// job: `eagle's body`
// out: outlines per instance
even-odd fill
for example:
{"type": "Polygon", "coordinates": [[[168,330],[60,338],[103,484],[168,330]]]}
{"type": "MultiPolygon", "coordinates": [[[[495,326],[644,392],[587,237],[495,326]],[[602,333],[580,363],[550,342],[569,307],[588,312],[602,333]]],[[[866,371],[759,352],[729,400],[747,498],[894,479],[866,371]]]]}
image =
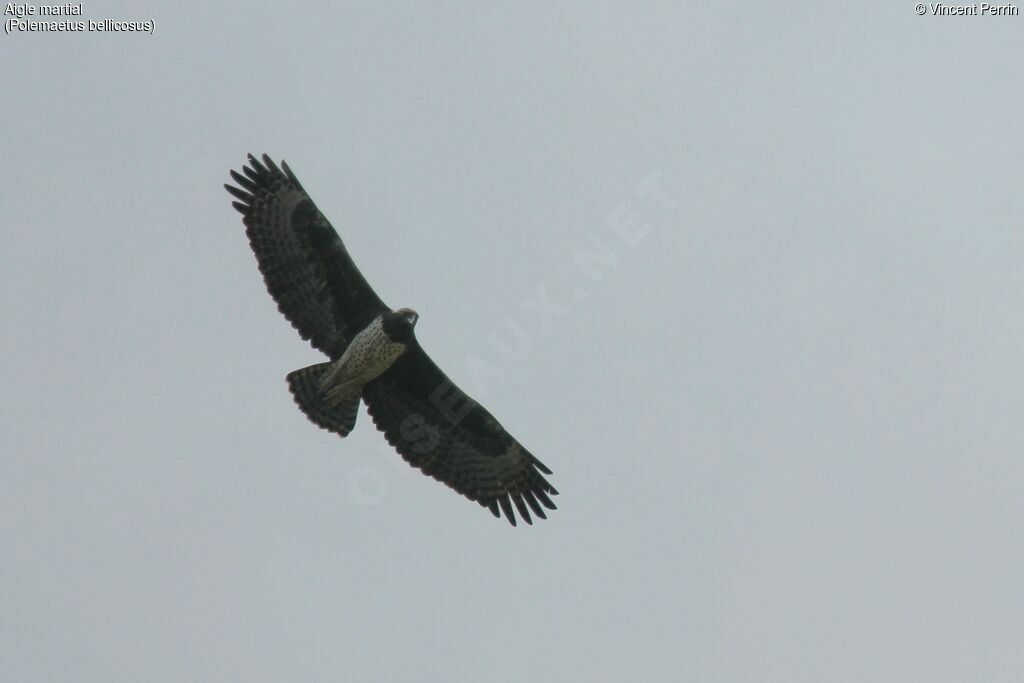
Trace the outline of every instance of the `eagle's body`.
{"type": "MultiPolygon", "coordinates": [[[[321,380],[320,391],[329,402],[335,397],[353,391],[360,395],[366,383],[386,371],[392,364],[407,348],[405,340],[400,337],[401,322],[395,323],[394,337],[385,328],[385,318],[382,314],[376,318],[354,337],[340,358],[332,364],[321,380]]],[[[395,315],[402,315],[403,311],[396,311],[395,315]]]]}
{"type": "Polygon", "coordinates": [[[262,163],[251,156],[243,174],[230,172],[238,187],[224,185],[238,200],[232,204],[241,213],[251,245],[269,292],[300,334],[331,359],[287,374],[287,382],[297,404],[312,422],[343,437],[353,430],[360,401],[364,401],[376,426],[407,461],[500,516],[499,508],[515,526],[514,507],[527,522],[531,522],[530,510],[544,519],[544,508],[556,509],[548,496],[558,493],[542,476],[552,472],[509,435],[492,415],[452,383],[422,349],[413,334],[418,315],[410,309],[391,310],[380,300],[356,268],[343,243],[285,163],[280,168],[264,154],[262,163]]]}

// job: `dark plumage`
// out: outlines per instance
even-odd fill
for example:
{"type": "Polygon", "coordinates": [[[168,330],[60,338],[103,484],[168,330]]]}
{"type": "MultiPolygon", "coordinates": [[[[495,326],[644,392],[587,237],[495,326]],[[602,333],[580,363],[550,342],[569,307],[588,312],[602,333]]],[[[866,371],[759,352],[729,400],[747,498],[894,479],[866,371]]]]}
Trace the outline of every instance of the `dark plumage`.
{"type": "Polygon", "coordinates": [[[343,437],[353,429],[360,399],[365,402],[373,422],[407,462],[516,525],[516,513],[531,524],[531,513],[546,519],[545,509],[556,509],[549,496],[558,494],[543,476],[552,472],[508,434],[493,416],[451,382],[419,345],[413,329],[419,316],[409,309],[392,310],[377,296],[356,267],[338,235],[284,162],[279,167],[265,154],[260,161],[251,155],[242,173],[230,171],[236,186],[224,186],[238,200],[232,204],[242,215],[249,241],[270,294],[300,335],[332,360],[289,373],[288,385],[298,405],[314,423],[343,437]]]}

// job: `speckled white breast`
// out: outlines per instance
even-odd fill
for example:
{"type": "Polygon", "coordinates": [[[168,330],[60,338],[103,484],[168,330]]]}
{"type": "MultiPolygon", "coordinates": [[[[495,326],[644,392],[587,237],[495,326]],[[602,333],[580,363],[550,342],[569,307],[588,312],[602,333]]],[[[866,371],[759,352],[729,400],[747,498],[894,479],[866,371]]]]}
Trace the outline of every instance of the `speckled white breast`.
{"type": "Polygon", "coordinates": [[[341,357],[333,365],[330,371],[321,383],[321,390],[345,384],[353,384],[362,385],[378,376],[389,368],[394,361],[406,350],[405,344],[391,341],[383,329],[381,317],[377,317],[363,330],[355,336],[341,357]]]}

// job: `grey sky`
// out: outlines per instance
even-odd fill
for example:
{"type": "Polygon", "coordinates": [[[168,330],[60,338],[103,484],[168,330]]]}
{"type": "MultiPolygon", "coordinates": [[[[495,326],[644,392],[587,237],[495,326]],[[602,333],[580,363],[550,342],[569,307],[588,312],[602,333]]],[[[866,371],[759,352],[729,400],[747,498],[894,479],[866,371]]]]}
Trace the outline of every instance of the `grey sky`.
{"type": "Polygon", "coordinates": [[[156,34],[0,35],[4,75],[0,304],[4,387],[0,407],[0,681],[562,680],[827,681],[1014,681],[1024,666],[1024,476],[1021,134],[1024,17],[922,17],[904,0],[860,3],[573,3],[350,5],[84,3],[85,19],[155,20],[156,34]],[[516,530],[403,464],[363,414],[348,440],[315,429],[292,404],[283,376],[320,358],[274,309],[222,184],[250,151],[285,158],[341,234],[362,270],[387,303],[419,310],[418,337],[438,363],[554,471],[560,509],[546,522],[516,530]],[[572,256],[598,241],[615,255],[598,282],[572,256]],[[619,238],[608,218],[650,224],[634,247],[619,238]],[[515,342],[507,324],[523,329],[530,344],[509,358],[489,337],[515,342]],[[561,308],[551,319],[528,309],[540,289],[561,308]],[[654,173],[675,208],[636,189],[654,173]]]}

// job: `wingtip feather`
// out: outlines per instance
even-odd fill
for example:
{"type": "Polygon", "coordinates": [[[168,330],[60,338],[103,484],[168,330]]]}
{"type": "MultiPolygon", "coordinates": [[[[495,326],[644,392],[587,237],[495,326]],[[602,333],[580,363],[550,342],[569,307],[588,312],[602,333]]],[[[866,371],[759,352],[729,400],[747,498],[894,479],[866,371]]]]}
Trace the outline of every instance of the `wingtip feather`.
{"type": "Polygon", "coordinates": [[[514,527],[517,526],[516,519],[508,494],[505,494],[498,499],[501,508],[510,524],[514,527]]]}
{"type": "Polygon", "coordinates": [[[533,492],[528,490],[524,493],[524,497],[527,503],[534,512],[535,515],[541,519],[547,519],[546,514],[538,502],[533,492]]]}
{"type": "Polygon", "coordinates": [[[223,186],[230,194],[243,202],[250,203],[252,202],[254,198],[252,194],[236,187],[226,184],[223,186]]]}
{"type": "Polygon", "coordinates": [[[233,180],[244,189],[250,192],[254,192],[257,191],[258,187],[252,180],[241,174],[233,169],[231,169],[230,174],[233,180]]]}
{"type": "Polygon", "coordinates": [[[532,525],[533,522],[525,503],[522,495],[515,495],[512,499],[515,506],[518,511],[520,516],[528,525],[532,525]]]}
{"type": "Polygon", "coordinates": [[[544,474],[548,475],[552,475],[553,473],[546,465],[534,456],[531,456],[534,466],[544,474]]]}
{"type": "Polygon", "coordinates": [[[551,510],[557,509],[556,505],[554,504],[543,490],[537,488],[534,492],[537,497],[544,506],[551,510]]]}

